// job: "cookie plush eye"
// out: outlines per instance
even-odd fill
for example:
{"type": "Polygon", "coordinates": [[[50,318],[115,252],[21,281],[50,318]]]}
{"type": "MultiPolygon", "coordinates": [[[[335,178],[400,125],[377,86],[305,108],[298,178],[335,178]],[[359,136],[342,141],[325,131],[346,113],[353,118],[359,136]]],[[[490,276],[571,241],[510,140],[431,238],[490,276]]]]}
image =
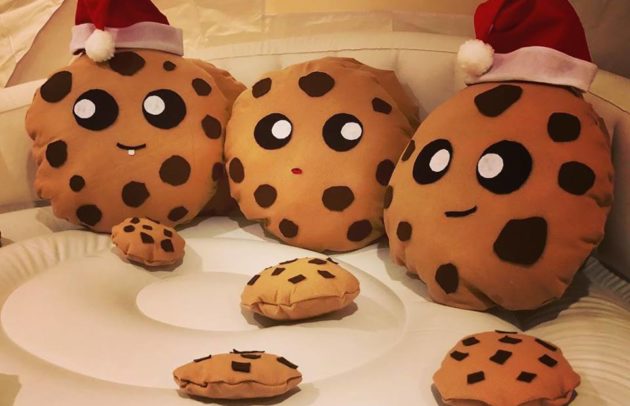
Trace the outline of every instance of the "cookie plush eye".
{"type": "Polygon", "coordinates": [[[261,119],[257,124],[254,131],[254,137],[259,146],[265,149],[272,150],[281,148],[288,144],[291,138],[292,132],[292,123],[287,117],[279,113],[272,113],[261,119]]]}
{"type": "Polygon", "coordinates": [[[353,115],[345,113],[339,113],[328,119],[323,128],[323,136],[326,143],[333,150],[341,152],[347,151],[358,145],[363,135],[363,127],[360,121],[353,115]]]}
{"type": "Polygon", "coordinates": [[[442,139],[438,139],[426,145],[419,154],[414,164],[413,171],[413,176],[415,181],[420,184],[428,184],[436,182],[446,174],[450,166],[453,154],[452,146],[449,141],[442,139]]]}
{"type": "Polygon", "coordinates": [[[532,160],[530,155],[526,148],[519,143],[511,141],[503,141],[494,144],[484,151],[477,164],[477,177],[478,181],[483,187],[492,192],[498,194],[508,194],[520,188],[528,178],[531,172],[532,166],[532,160]]]}
{"type": "Polygon", "coordinates": [[[81,127],[95,131],[100,131],[112,125],[117,119],[119,112],[118,106],[114,98],[108,93],[100,89],[92,89],[84,93],[78,98],[73,107],[73,113],[76,121],[81,127]]]}
{"type": "Polygon", "coordinates": [[[147,121],[155,127],[162,129],[170,129],[176,127],[186,117],[186,106],[182,98],[176,93],[167,89],[163,89],[150,92],[143,101],[143,113],[147,121]]]}

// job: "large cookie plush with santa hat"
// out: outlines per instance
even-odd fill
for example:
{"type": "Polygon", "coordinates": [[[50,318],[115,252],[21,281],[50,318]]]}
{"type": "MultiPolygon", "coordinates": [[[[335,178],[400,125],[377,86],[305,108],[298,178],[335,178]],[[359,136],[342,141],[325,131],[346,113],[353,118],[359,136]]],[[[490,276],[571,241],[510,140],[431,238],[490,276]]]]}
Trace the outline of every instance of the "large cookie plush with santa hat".
{"type": "MultiPolygon", "coordinates": [[[[82,54],[69,66],[53,74],[36,93],[26,118],[26,128],[34,141],[33,152],[37,165],[35,187],[40,196],[50,200],[57,216],[99,232],[107,232],[127,218],[147,218],[167,226],[174,226],[191,220],[211,199],[224,172],[223,155],[224,130],[231,111],[232,102],[244,88],[226,72],[206,63],[182,58],[181,53],[181,32],[167,25],[166,19],[149,1],[111,2],[107,17],[115,20],[116,28],[111,28],[95,14],[94,2],[78,2],[77,19],[80,23],[87,16],[94,18],[94,23],[83,23],[74,28],[72,48],[82,54]],[[119,28],[120,20],[148,16],[156,18],[119,28]],[[112,30],[117,31],[113,42],[112,30]],[[147,31],[156,35],[147,37],[147,31]]],[[[153,252],[139,247],[134,252],[153,252]]],[[[150,244],[137,238],[135,244],[150,244]]]]}
{"type": "Polygon", "coordinates": [[[228,125],[225,152],[232,195],[247,218],[261,221],[266,230],[286,243],[319,251],[345,251],[361,248],[383,235],[382,213],[384,192],[396,162],[418,122],[417,107],[407,94],[393,72],[372,68],[352,59],[328,57],[291,66],[282,70],[266,74],[248,91],[243,93],[234,105],[234,113],[228,125]]]}
{"type": "MultiPolygon", "coordinates": [[[[602,239],[606,218],[612,203],[613,171],[609,138],[600,118],[576,87],[586,90],[594,73],[594,65],[549,47],[521,48],[510,54],[495,55],[495,67],[471,80],[471,85],[434,110],[419,129],[399,162],[387,191],[385,221],[393,259],[418,275],[427,284],[430,295],[437,302],[470,309],[485,309],[496,305],[509,309],[534,309],[561,296],[586,258],[602,239]],[[536,51],[541,62],[549,60],[549,67],[525,63],[536,51]],[[522,71],[509,72],[505,64],[523,65],[522,71]]],[[[568,2],[506,2],[494,18],[480,18],[487,6],[502,2],[489,1],[480,7],[476,20],[495,22],[488,41],[501,36],[501,27],[511,25],[502,19],[523,13],[519,21],[536,21],[536,13],[543,13],[543,20],[550,18],[545,13],[562,16],[556,24],[578,20],[568,2]]],[[[564,27],[572,36],[568,41],[582,40],[582,47],[587,46],[579,26],[564,27]]],[[[482,33],[489,27],[476,27],[482,33]]]]}

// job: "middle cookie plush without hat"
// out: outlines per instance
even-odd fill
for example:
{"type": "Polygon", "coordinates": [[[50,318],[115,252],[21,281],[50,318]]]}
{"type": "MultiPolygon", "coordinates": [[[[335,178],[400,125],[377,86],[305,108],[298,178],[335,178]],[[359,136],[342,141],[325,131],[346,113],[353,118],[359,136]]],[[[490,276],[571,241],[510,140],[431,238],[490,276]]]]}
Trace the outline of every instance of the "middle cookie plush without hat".
{"type": "Polygon", "coordinates": [[[372,68],[353,59],[328,57],[292,66],[266,75],[237,99],[227,130],[225,150],[231,193],[248,219],[261,221],[268,231],[286,243],[318,251],[347,251],[366,246],[384,234],[382,218],[384,193],[395,164],[418,123],[417,106],[404,90],[393,72],[372,68]]]}

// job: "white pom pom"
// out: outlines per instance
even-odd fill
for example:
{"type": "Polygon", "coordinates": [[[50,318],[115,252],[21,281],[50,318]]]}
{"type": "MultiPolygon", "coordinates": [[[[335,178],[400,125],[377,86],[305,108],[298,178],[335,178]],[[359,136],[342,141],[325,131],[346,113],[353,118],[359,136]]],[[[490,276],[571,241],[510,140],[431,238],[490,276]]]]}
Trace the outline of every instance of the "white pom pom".
{"type": "Polygon", "coordinates": [[[467,41],[461,45],[457,57],[458,64],[462,70],[472,77],[477,77],[482,75],[488,71],[493,65],[494,53],[494,49],[489,44],[477,39],[467,41]]]}
{"type": "Polygon", "coordinates": [[[109,32],[96,29],[85,42],[85,50],[87,55],[96,62],[103,62],[113,58],[115,51],[115,45],[113,37],[109,32]]]}

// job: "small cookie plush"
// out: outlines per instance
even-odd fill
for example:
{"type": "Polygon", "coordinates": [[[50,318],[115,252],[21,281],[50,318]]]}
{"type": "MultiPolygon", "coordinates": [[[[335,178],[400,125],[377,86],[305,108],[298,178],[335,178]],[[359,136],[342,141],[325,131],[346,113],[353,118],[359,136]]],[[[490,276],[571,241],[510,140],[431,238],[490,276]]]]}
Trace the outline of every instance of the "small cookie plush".
{"type": "Polygon", "coordinates": [[[569,404],[575,396],[575,389],[580,383],[580,377],[572,368],[558,347],[538,338],[514,332],[495,331],[481,333],[466,337],[451,349],[443,361],[441,367],[432,378],[444,404],[452,406],[535,406],[561,406],[569,404]]]}
{"type": "Polygon", "coordinates": [[[241,295],[241,304],[244,308],[276,320],[297,320],[309,318],[329,313],[346,307],[357,297],[360,291],[359,282],[356,277],[340,266],[330,258],[324,259],[307,257],[283,262],[268,268],[251,278],[241,295]]]}
{"type": "Polygon", "coordinates": [[[142,263],[148,266],[156,266],[171,265],[182,259],[184,255],[185,240],[171,227],[166,226],[154,221],[144,218],[133,217],[127,219],[118,225],[114,226],[112,230],[112,241],[122,252],[126,257],[132,261],[142,263]]]}
{"type": "Polygon", "coordinates": [[[174,379],[181,390],[190,395],[218,399],[234,399],[267,398],[284,394],[297,386],[302,381],[302,375],[298,370],[298,366],[292,363],[283,357],[258,351],[234,351],[228,354],[211,355],[193,361],[174,370],[174,379]]]}

